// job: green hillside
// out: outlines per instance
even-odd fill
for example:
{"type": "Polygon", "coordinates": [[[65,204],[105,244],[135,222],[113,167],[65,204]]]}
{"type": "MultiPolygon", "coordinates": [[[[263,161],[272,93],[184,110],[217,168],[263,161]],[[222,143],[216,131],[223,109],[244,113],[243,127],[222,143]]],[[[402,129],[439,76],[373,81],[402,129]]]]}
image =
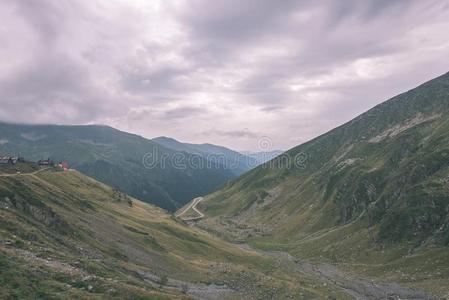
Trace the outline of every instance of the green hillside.
{"type": "Polygon", "coordinates": [[[195,197],[209,193],[230,179],[235,177],[234,173],[218,164],[208,168],[197,168],[196,165],[208,165],[204,158],[185,153],[178,166],[174,160],[175,151],[164,147],[152,141],[139,136],[119,131],[108,126],[65,126],[43,125],[20,125],[0,123],[0,154],[20,155],[30,160],[45,159],[49,157],[56,161],[66,160],[74,168],[109,185],[116,187],[139,199],[172,211],[181,206],[195,197]]]}
{"type": "Polygon", "coordinates": [[[207,216],[199,225],[233,240],[246,241],[260,248],[286,250],[297,257],[328,262],[386,280],[402,282],[415,287],[421,287],[448,296],[449,263],[447,256],[449,241],[449,117],[449,73],[383,103],[351,121],[313,140],[295,148],[233,181],[225,187],[205,198],[198,206],[207,216]]]}
{"type": "Polygon", "coordinates": [[[332,294],[342,299],[351,299],[336,287],[317,284],[317,279],[294,271],[289,267],[281,267],[272,257],[236,247],[197,229],[189,228],[160,209],[141,202],[75,171],[61,172],[50,170],[28,173],[24,167],[21,174],[5,173],[0,166],[0,299],[7,299],[218,299],[294,299],[322,299],[332,294]]]}

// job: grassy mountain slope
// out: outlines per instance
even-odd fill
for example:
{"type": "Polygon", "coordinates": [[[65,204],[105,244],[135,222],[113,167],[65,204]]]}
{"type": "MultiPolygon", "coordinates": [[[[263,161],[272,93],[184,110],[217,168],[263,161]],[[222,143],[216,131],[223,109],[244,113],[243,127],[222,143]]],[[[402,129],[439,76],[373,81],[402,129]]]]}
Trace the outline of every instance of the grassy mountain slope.
{"type": "Polygon", "coordinates": [[[165,137],[160,137],[153,139],[153,141],[165,147],[176,151],[189,153],[199,155],[205,158],[206,160],[218,163],[238,176],[244,173],[260,164],[258,160],[250,156],[248,156],[224,147],[211,144],[200,144],[182,143],[174,139],[165,137]]]}
{"type": "Polygon", "coordinates": [[[0,123],[0,153],[9,154],[19,154],[30,160],[45,159],[49,157],[55,160],[67,160],[72,167],[109,185],[114,186],[144,201],[155,204],[169,210],[174,210],[193,198],[210,192],[235,176],[232,172],[219,165],[212,168],[193,168],[187,163],[191,160],[201,164],[206,164],[205,160],[200,157],[193,158],[191,154],[186,153],[180,167],[174,164],[172,158],[175,152],[152,141],[139,136],[119,131],[108,126],[64,126],[42,125],[17,125],[0,123]]]}
{"type": "Polygon", "coordinates": [[[346,124],[289,151],[285,154],[249,172],[208,197],[198,206],[207,216],[200,225],[233,239],[244,240],[260,247],[284,249],[297,256],[340,264],[389,280],[396,280],[442,293],[449,293],[441,284],[447,286],[449,275],[449,262],[446,255],[449,242],[449,117],[449,73],[394,98],[376,107],[346,124]],[[299,158],[300,164],[294,164],[295,158],[299,158]]]}
{"type": "Polygon", "coordinates": [[[205,299],[266,298],[285,299],[292,297],[321,299],[327,295],[334,295],[346,299],[343,293],[331,287],[315,286],[317,281],[304,275],[300,276],[287,268],[282,270],[272,258],[253,252],[243,250],[196,229],[189,228],[160,209],[129,197],[76,171],[58,172],[51,170],[25,174],[26,169],[19,175],[9,172],[5,173],[0,169],[0,299],[65,299],[69,298],[96,299],[163,299],[198,298],[205,299]]]}

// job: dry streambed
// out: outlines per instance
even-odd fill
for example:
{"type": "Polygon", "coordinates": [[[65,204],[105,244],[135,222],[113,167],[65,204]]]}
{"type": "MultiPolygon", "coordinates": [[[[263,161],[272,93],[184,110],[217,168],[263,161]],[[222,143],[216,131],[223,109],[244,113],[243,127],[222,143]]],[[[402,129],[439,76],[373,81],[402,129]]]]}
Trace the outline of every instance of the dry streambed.
{"type": "Polygon", "coordinates": [[[223,285],[219,285],[211,284],[209,285],[201,283],[191,283],[169,278],[164,279],[150,272],[138,271],[139,276],[148,283],[155,287],[162,287],[165,289],[169,289],[187,294],[198,299],[212,300],[217,299],[231,299],[235,298],[239,294],[235,290],[223,285]]]}
{"type": "Polygon", "coordinates": [[[279,259],[288,261],[295,264],[297,271],[309,275],[313,275],[319,277],[320,281],[337,286],[356,299],[379,300],[397,300],[401,299],[414,300],[439,300],[440,298],[430,295],[422,291],[401,286],[394,283],[376,283],[367,279],[357,278],[352,278],[335,267],[327,264],[313,265],[307,262],[299,261],[287,253],[281,252],[265,252],[279,259]]]}
{"type": "Polygon", "coordinates": [[[322,264],[316,265],[303,261],[297,259],[285,252],[277,251],[264,251],[252,248],[246,244],[237,245],[244,250],[251,250],[268,255],[277,259],[280,266],[293,265],[297,272],[310,276],[315,276],[320,284],[335,286],[344,291],[344,292],[358,300],[397,300],[401,299],[412,300],[441,300],[444,298],[439,298],[419,290],[404,287],[394,283],[376,283],[367,279],[361,278],[353,278],[332,265],[326,264],[322,264]]]}

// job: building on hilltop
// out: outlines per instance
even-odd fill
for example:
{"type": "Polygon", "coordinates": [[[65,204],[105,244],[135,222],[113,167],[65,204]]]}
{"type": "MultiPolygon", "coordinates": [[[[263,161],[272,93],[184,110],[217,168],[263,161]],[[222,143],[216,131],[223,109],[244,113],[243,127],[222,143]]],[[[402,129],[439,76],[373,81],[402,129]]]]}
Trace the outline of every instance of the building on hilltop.
{"type": "Polygon", "coordinates": [[[21,160],[17,157],[6,156],[0,157],[0,164],[6,165],[4,164],[9,164],[13,165],[20,161],[21,160]]]}
{"type": "Polygon", "coordinates": [[[65,161],[58,163],[58,167],[64,170],[65,171],[67,171],[69,168],[69,166],[67,162],[65,161]]]}
{"type": "Polygon", "coordinates": [[[10,158],[11,157],[0,157],[0,164],[9,164],[11,163],[10,158]]]}

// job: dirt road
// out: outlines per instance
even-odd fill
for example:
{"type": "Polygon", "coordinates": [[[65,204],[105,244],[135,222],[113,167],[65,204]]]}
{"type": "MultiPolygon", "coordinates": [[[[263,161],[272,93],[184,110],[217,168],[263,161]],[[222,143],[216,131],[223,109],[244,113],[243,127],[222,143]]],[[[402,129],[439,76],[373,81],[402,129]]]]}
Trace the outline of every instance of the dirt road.
{"type": "Polygon", "coordinates": [[[204,217],[204,214],[197,209],[196,206],[199,203],[203,200],[203,197],[198,197],[194,199],[190,205],[181,212],[175,216],[185,221],[191,221],[198,220],[204,217]],[[198,216],[196,217],[191,217],[183,218],[182,216],[186,214],[191,208],[198,216]]]}

